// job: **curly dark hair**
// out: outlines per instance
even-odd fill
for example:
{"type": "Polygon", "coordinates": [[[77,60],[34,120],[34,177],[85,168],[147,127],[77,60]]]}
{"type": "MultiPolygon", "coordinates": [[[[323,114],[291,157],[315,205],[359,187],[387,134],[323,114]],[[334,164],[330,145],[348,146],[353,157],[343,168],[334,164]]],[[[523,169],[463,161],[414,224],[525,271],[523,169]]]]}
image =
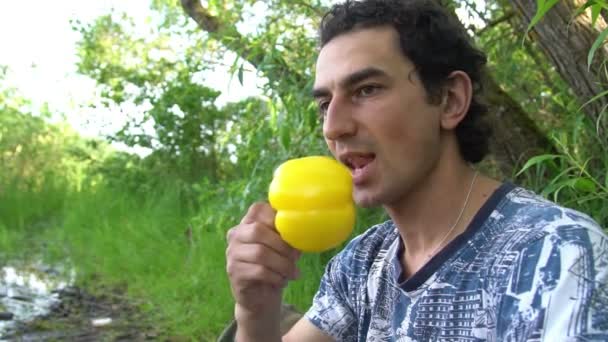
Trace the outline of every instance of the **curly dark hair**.
{"type": "Polygon", "coordinates": [[[484,53],[475,47],[463,27],[454,16],[447,13],[439,4],[432,0],[372,0],[352,1],[348,0],[344,3],[335,5],[324,15],[320,25],[319,34],[320,47],[324,46],[336,36],[361,29],[382,26],[392,26],[398,32],[401,51],[414,65],[428,95],[428,101],[436,105],[441,99],[447,79],[451,72],[459,70],[468,74],[473,84],[473,96],[468,113],[455,129],[461,154],[466,162],[477,163],[485,157],[489,149],[490,128],[483,119],[488,110],[486,105],[481,101],[482,85],[487,58],[484,53]]]}

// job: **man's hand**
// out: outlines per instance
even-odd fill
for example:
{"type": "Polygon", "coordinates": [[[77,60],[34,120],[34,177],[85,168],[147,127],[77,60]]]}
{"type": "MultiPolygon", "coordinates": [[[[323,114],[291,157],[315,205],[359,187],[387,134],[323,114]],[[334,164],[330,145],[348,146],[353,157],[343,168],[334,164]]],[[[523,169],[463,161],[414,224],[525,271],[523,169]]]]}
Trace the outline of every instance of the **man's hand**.
{"type": "Polygon", "coordinates": [[[274,226],[275,211],[266,203],[256,203],[250,207],[240,224],[230,229],[227,234],[228,246],[226,250],[227,270],[231,286],[232,293],[236,301],[235,316],[238,325],[237,338],[268,341],[280,339],[279,327],[282,290],[289,280],[297,279],[299,272],[295,263],[301,254],[281,239],[274,226]]]}

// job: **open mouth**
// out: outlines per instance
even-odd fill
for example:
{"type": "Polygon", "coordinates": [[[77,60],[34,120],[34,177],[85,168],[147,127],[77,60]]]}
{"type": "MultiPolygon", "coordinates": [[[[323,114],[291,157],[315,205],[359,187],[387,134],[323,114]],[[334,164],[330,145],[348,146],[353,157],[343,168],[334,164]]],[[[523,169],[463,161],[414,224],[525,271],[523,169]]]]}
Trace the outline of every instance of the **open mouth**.
{"type": "Polygon", "coordinates": [[[374,154],[353,154],[346,156],[343,160],[344,164],[350,169],[352,170],[361,169],[363,168],[374,160],[375,156],[374,154]]]}
{"type": "Polygon", "coordinates": [[[340,160],[350,169],[353,177],[353,181],[355,184],[359,184],[364,181],[369,173],[369,167],[371,163],[375,160],[375,154],[371,153],[348,153],[342,156],[341,156],[340,160]]]}

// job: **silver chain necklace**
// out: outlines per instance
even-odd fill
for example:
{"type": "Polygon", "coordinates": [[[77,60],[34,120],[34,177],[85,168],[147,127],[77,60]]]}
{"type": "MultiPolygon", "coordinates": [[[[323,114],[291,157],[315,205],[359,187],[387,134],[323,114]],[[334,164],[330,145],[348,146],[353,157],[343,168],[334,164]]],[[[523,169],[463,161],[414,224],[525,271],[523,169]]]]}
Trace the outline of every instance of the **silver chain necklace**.
{"type": "Polygon", "coordinates": [[[476,179],[479,172],[476,170],[472,180],[466,197],[463,205],[457,218],[455,222],[448,231],[443,237],[440,242],[435,248],[432,253],[427,256],[427,260],[432,258],[437,252],[447,238],[453,231],[459,223],[466,208],[476,179]]]}

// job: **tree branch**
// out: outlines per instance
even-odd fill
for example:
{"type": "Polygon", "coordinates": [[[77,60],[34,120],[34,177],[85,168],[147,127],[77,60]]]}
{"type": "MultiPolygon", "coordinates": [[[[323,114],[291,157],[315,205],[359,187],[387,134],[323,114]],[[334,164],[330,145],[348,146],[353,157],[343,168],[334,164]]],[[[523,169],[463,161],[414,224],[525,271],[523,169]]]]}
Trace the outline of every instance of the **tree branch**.
{"type": "Polygon", "coordinates": [[[200,28],[210,33],[214,33],[218,31],[220,25],[215,17],[209,15],[207,11],[204,9],[200,3],[200,0],[181,0],[182,6],[188,15],[198,24],[200,28]]]}
{"type": "Polygon", "coordinates": [[[184,10],[197,24],[201,29],[205,31],[218,41],[236,53],[242,58],[256,67],[262,62],[261,56],[255,56],[249,52],[247,39],[238,32],[234,26],[227,26],[209,13],[201,4],[199,0],[180,0],[184,10]]]}
{"type": "Polygon", "coordinates": [[[516,12],[512,10],[507,12],[502,16],[494,20],[487,22],[486,26],[475,32],[475,36],[480,36],[488,30],[504,22],[509,20],[515,16],[516,12]]]}
{"type": "MultiPolygon", "coordinates": [[[[252,45],[247,38],[241,35],[238,31],[235,26],[230,26],[220,22],[217,18],[213,16],[201,5],[200,0],[181,0],[182,6],[187,14],[197,23],[200,28],[209,33],[212,37],[231,50],[239,55],[239,57],[253,65],[258,71],[265,72],[263,65],[264,63],[264,55],[260,53],[254,53],[250,47],[252,45]]],[[[295,79],[298,84],[304,86],[307,82],[298,71],[292,69],[281,56],[274,56],[272,70],[282,75],[290,75],[291,78],[295,79]]],[[[277,77],[267,77],[271,82],[277,77]]],[[[277,90],[281,93],[280,86],[277,90]]],[[[279,94],[282,98],[284,94],[279,94]]]]}

